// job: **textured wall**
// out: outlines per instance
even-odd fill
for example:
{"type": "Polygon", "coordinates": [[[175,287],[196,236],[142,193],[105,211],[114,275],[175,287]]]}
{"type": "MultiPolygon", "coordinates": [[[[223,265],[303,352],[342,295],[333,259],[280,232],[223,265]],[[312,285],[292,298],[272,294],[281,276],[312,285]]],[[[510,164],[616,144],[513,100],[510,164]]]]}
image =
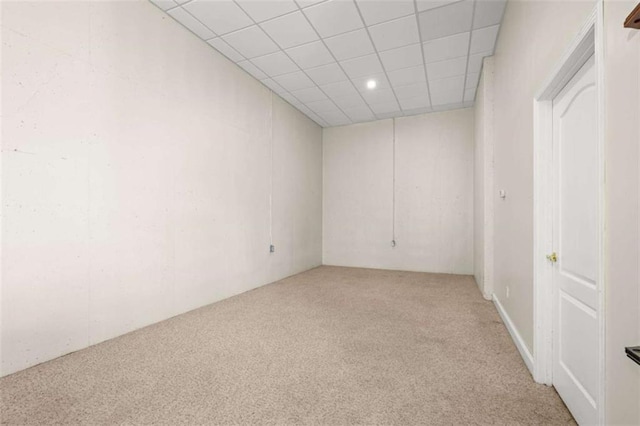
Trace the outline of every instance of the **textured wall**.
{"type": "MultiPolygon", "coordinates": [[[[495,187],[493,192],[495,211],[495,292],[531,351],[533,336],[533,285],[532,281],[533,213],[533,118],[532,103],[533,97],[592,11],[596,3],[591,1],[536,2],[524,1],[509,1],[495,55],[495,187]],[[498,197],[498,189],[507,189],[507,198],[502,202],[498,197]]],[[[606,298],[606,408],[607,424],[640,424],[640,370],[624,356],[624,346],[640,343],[640,249],[639,245],[640,155],[638,138],[640,118],[640,32],[623,28],[622,24],[637,2],[629,0],[605,0],[604,5],[606,128],[605,134],[606,184],[605,284],[606,298]]]]}
{"type": "Polygon", "coordinates": [[[480,289],[484,292],[485,263],[485,252],[484,248],[485,240],[485,211],[484,207],[485,201],[485,143],[485,129],[486,125],[485,121],[486,109],[485,105],[486,97],[485,93],[486,77],[486,70],[481,75],[476,94],[475,112],[474,155],[474,276],[480,289]]]}
{"type": "Polygon", "coordinates": [[[640,36],[640,31],[623,28],[622,24],[638,1],[608,1],[604,2],[605,30],[605,77],[606,129],[605,133],[606,177],[606,276],[605,280],[606,296],[606,384],[607,424],[640,424],[640,367],[626,358],[623,347],[633,345],[640,345],[640,207],[640,36]]]}
{"type": "Polygon", "coordinates": [[[494,190],[491,195],[494,201],[494,292],[504,307],[531,352],[533,348],[533,98],[580,29],[595,5],[594,1],[526,1],[516,0],[508,2],[494,57],[494,190]],[[497,194],[501,188],[507,191],[507,199],[501,200],[497,194]]]}
{"type": "Polygon", "coordinates": [[[324,264],[391,269],[468,274],[473,273],[473,149],[474,109],[460,110],[396,119],[396,195],[395,224],[397,247],[391,248],[393,216],[393,125],[391,120],[324,129],[323,138],[324,160],[323,164],[324,174],[323,260],[324,264]]]}
{"type": "Polygon", "coordinates": [[[493,295],[493,224],[493,191],[493,128],[494,124],[493,109],[493,57],[486,57],[484,61],[482,72],[476,94],[475,109],[474,158],[474,277],[485,298],[491,299],[493,295]]]}
{"type": "Polygon", "coordinates": [[[271,92],[148,2],[2,2],[2,125],[3,254],[2,285],[2,374],[7,374],[321,264],[322,159],[321,128],[280,99],[273,97],[274,175],[270,178],[271,92]],[[273,181],[273,236],[276,252],[270,255],[270,192],[273,181]]]}

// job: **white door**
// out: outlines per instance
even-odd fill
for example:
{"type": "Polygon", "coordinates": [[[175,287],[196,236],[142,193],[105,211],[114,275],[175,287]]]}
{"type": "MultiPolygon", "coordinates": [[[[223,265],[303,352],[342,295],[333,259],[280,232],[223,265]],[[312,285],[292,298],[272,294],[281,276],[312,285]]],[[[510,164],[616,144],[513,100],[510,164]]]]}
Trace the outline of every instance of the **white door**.
{"type": "Polygon", "coordinates": [[[553,384],[569,409],[579,424],[594,424],[598,422],[600,350],[598,322],[599,310],[598,304],[599,278],[599,174],[597,132],[597,92],[595,74],[594,57],[591,57],[553,101],[553,155],[554,169],[553,246],[558,258],[553,267],[554,308],[553,329],[553,384]]]}

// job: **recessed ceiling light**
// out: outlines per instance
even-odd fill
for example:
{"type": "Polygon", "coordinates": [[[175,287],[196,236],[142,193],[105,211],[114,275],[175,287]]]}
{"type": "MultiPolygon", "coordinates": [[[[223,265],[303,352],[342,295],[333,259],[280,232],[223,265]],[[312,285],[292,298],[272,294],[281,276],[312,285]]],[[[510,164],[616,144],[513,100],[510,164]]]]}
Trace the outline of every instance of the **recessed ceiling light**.
{"type": "Polygon", "coordinates": [[[377,85],[377,82],[375,80],[371,79],[369,80],[368,80],[366,84],[368,89],[375,89],[377,85]]]}

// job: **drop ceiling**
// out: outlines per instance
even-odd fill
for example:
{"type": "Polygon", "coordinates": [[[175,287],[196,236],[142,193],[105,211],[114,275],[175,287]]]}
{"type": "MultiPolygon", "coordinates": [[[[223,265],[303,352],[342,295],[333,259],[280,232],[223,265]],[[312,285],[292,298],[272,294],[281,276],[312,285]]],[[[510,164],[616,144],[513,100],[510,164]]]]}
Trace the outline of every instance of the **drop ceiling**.
{"type": "Polygon", "coordinates": [[[507,0],[150,0],[169,15],[320,125],[325,127],[467,107],[473,105],[484,56],[492,55],[507,0]],[[368,89],[366,83],[375,79],[376,89],[368,89]]]}

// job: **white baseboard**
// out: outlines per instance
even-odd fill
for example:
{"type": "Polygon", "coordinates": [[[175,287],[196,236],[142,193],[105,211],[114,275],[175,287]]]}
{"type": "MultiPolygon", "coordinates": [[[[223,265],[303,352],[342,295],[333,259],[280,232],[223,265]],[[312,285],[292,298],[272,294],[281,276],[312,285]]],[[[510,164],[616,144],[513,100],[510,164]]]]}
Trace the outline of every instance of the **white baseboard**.
{"type": "Polygon", "coordinates": [[[531,374],[533,375],[533,368],[534,364],[532,355],[518,331],[497,297],[493,294],[493,301],[496,308],[503,321],[524,361],[531,374]]]}

